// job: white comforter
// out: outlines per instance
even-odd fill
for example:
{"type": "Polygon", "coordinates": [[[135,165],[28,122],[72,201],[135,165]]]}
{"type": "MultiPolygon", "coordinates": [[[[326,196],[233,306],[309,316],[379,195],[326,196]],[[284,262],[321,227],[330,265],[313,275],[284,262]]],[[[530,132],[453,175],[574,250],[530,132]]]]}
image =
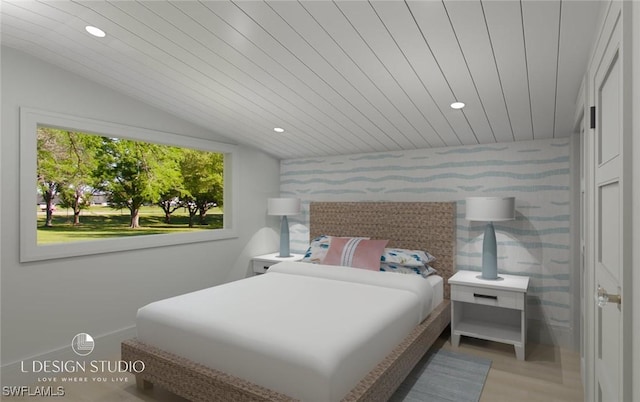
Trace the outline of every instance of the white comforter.
{"type": "Polygon", "coordinates": [[[272,266],[267,274],[210,288],[149,304],[138,311],[137,320],[138,338],[144,342],[210,367],[247,380],[304,401],[338,401],[405,338],[408,333],[428,315],[432,306],[432,286],[421,277],[349,268],[287,262],[272,266]]]}

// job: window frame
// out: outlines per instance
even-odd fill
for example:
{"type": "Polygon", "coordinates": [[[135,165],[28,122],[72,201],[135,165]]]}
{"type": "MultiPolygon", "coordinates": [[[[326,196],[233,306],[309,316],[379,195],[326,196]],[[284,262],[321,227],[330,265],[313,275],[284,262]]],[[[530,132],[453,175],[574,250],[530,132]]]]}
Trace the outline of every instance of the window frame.
{"type": "Polygon", "coordinates": [[[239,189],[238,182],[238,146],[230,144],[138,127],[28,108],[20,107],[20,170],[19,174],[20,186],[20,262],[36,261],[150,248],[237,238],[239,189]],[[223,228],[203,231],[148,235],[41,245],[37,245],[37,216],[36,212],[37,196],[35,181],[37,173],[37,126],[42,126],[106,136],[138,140],[165,145],[183,147],[224,154],[224,209],[223,228]]]}

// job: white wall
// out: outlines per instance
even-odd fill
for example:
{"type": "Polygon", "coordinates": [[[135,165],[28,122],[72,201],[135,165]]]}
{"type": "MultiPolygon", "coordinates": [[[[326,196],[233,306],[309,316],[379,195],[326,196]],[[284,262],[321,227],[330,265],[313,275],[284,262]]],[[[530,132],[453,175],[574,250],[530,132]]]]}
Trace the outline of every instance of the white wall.
{"type": "MultiPolygon", "coordinates": [[[[3,373],[10,370],[11,364],[27,358],[66,349],[75,334],[84,331],[96,337],[96,349],[100,346],[100,336],[131,334],[137,309],[151,301],[245,277],[249,271],[249,257],[276,249],[278,236],[268,226],[276,227],[278,223],[266,217],[266,198],[279,195],[279,162],[262,152],[246,147],[239,147],[240,186],[238,238],[226,240],[29,263],[19,263],[19,222],[17,209],[20,204],[19,195],[18,125],[19,107],[23,106],[151,129],[226,142],[230,140],[92,82],[12,49],[2,48],[2,129],[0,141],[1,173],[1,226],[0,230],[1,264],[2,361],[3,373]]],[[[118,354],[117,343],[112,343],[111,349],[104,352],[113,356],[118,354]]]]}

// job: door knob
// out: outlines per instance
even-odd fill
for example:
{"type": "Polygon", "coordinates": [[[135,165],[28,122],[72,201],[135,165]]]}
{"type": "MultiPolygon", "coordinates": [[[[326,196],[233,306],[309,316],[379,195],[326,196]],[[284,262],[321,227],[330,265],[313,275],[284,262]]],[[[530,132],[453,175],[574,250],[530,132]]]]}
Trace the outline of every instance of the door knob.
{"type": "Polygon", "coordinates": [[[615,295],[611,294],[608,294],[606,290],[600,286],[598,286],[596,296],[596,300],[599,307],[603,307],[609,302],[616,303],[620,305],[621,303],[621,297],[619,294],[615,295]]]}

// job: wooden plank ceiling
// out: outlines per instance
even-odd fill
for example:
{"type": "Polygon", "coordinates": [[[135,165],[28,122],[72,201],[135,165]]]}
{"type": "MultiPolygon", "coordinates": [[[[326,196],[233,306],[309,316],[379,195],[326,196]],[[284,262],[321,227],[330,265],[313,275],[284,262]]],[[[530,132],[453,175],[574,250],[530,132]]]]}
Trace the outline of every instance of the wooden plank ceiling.
{"type": "Polygon", "coordinates": [[[1,11],[2,45],[21,50],[200,125],[240,143],[260,148],[279,158],[289,158],[515,141],[567,136],[572,133],[576,98],[591,47],[601,6],[597,1],[564,0],[462,1],[102,1],[43,1],[3,0],[1,11]],[[104,38],[91,37],[84,26],[94,25],[107,32],[104,38]],[[455,99],[467,104],[461,111],[449,107],[455,99]],[[286,129],[284,133],[273,132],[274,126],[286,129]]]}

